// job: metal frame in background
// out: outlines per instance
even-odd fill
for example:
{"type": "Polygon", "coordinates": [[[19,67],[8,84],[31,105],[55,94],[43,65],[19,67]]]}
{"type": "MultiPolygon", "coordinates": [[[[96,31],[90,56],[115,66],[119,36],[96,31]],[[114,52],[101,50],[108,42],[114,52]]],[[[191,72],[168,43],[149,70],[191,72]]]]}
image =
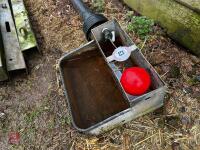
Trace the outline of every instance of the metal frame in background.
{"type": "Polygon", "coordinates": [[[25,69],[26,69],[26,66],[22,51],[21,50],[19,43],[17,34],[10,7],[8,1],[9,0],[0,0],[0,24],[2,35],[3,42],[4,46],[6,62],[7,66],[7,70],[10,71],[25,69]]]}

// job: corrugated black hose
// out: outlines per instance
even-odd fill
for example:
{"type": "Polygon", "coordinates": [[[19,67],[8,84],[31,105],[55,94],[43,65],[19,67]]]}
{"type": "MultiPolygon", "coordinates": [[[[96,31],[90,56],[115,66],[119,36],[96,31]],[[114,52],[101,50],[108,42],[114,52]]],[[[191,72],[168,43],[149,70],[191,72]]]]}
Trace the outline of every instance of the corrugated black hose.
{"type": "Polygon", "coordinates": [[[83,30],[85,34],[88,41],[91,40],[91,30],[97,26],[109,20],[104,16],[102,14],[98,14],[94,13],[86,6],[82,0],[71,0],[71,2],[73,5],[76,11],[81,15],[83,22],[83,30]]]}

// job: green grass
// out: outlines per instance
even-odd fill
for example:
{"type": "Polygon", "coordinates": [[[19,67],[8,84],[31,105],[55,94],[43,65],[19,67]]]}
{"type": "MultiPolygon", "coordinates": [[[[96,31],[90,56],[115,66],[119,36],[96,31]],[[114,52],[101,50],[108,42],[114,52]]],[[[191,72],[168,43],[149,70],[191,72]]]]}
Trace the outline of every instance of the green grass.
{"type": "Polygon", "coordinates": [[[198,80],[195,76],[191,78],[186,82],[192,86],[199,84],[199,81],[198,80]]]}
{"type": "Polygon", "coordinates": [[[130,21],[127,27],[128,32],[133,32],[137,34],[141,39],[145,39],[145,37],[149,35],[153,30],[152,30],[154,25],[154,21],[151,19],[146,18],[148,17],[142,16],[134,16],[130,13],[127,13],[127,17],[130,21]]]}
{"type": "Polygon", "coordinates": [[[103,8],[105,8],[105,4],[104,0],[92,0],[92,4],[93,8],[96,12],[104,12],[105,9],[103,8]]]}
{"type": "Polygon", "coordinates": [[[69,116],[65,116],[61,118],[61,124],[63,125],[67,125],[65,124],[70,125],[71,121],[71,117],[69,116]]]}
{"type": "Polygon", "coordinates": [[[40,116],[43,111],[41,110],[36,110],[34,111],[33,111],[27,114],[25,118],[25,119],[27,123],[31,123],[39,116],[40,116]]]}

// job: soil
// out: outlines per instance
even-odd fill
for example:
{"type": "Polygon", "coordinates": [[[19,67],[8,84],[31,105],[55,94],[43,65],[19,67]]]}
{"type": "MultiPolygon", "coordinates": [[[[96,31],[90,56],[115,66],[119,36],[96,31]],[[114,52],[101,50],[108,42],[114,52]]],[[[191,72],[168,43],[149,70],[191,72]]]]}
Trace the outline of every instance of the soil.
{"type": "MultiPolygon", "coordinates": [[[[9,82],[0,84],[0,113],[4,113],[5,117],[0,117],[0,150],[14,149],[19,150],[52,149],[59,150],[68,150],[99,149],[103,150],[112,149],[161,149],[200,149],[200,109],[200,85],[199,81],[200,69],[200,59],[186,52],[186,49],[175,43],[165,35],[164,31],[156,24],[153,33],[145,40],[141,40],[138,36],[133,33],[129,33],[130,37],[141,47],[143,53],[161,76],[169,88],[164,107],[154,112],[139,118],[100,136],[90,136],[79,133],[71,125],[67,106],[63,92],[58,69],[58,60],[64,53],[80,46],[87,42],[83,33],[81,21],[78,15],[73,9],[68,0],[26,0],[25,4],[27,8],[32,26],[38,42],[38,46],[41,53],[34,51],[25,54],[29,74],[21,72],[13,73],[9,82]],[[19,144],[12,144],[8,141],[10,133],[15,132],[20,133],[20,140],[19,144]]],[[[116,18],[125,30],[127,25],[126,13],[130,10],[126,6],[119,1],[110,0],[106,0],[105,10],[104,13],[109,19],[116,18]]],[[[91,0],[86,0],[87,4],[92,7],[91,0]]]]}

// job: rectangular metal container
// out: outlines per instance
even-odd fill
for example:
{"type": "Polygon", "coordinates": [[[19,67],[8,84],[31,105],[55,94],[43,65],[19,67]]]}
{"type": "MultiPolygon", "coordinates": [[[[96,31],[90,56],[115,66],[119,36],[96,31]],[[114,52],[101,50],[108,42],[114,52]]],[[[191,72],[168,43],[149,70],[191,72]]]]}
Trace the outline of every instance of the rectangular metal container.
{"type": "Polygon", "coordinates": [[[101,45],[102,39],[102,29],[106,27],[111,30],[115,31],[116,35],[120,40],[121,44],[124,46],[129,46],[134,44],[127,34],[123,31],[117,21],[113,20],[99,26],[92,30],[93,35],[95,40],[90,42],[85,45],[66,54],[61,58],[59,63],[62,80],[64,87],[71,116],[73,126],[79,131],[89,134],[98,135],[130,121],[136,118],[152,111],[162,106],[166,89],[166,86],[159,76],[142,54],[140,50],[138,49],[131,54],[131,59],[135,65],[146,68],[150,74],[152,79],[152,83],[151,90],[147,93],[141,96],[131,96],[126,93],[122,87],[119,81],[121,75],[120,72],[115,70],[115,64],[107,62],[106,57],[101,45]]]}

